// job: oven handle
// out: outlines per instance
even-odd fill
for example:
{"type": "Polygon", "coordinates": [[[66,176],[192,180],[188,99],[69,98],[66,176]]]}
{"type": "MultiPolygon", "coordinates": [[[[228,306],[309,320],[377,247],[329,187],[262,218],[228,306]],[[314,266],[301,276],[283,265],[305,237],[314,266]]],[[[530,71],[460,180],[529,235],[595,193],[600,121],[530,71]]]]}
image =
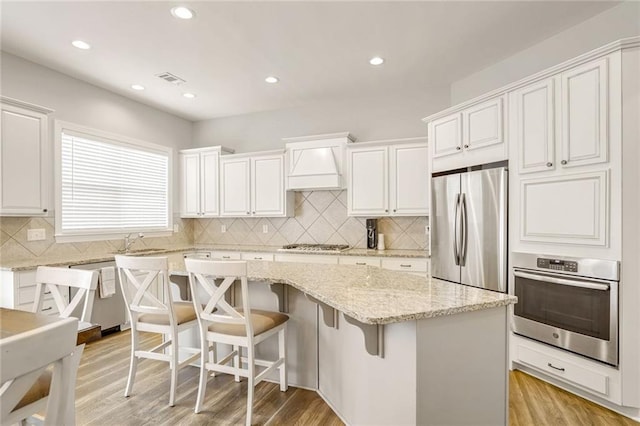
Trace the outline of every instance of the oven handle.
{"type": "Polygon", "coordinates": [[[605,291],[609,290],[609,285],[589,282],[584,281],[580,281],[558,278],[546,275],[541,275],[528,273],[514,270],[514,275],[518,277],[540,281],[549,282],[555,284],[584,288],[596,290],[605,291]]]}

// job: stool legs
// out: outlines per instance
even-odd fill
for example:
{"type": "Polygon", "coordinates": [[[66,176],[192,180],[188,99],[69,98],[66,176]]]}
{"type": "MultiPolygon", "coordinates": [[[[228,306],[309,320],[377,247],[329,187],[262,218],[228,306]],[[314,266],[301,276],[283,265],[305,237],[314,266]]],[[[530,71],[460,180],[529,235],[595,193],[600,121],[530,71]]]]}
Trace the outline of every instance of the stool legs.
{"type": "MultiPolygon", "coordinates": [[[[286,325],[283,329],[278,332],[279,358],[285,360],[286,360],[286,325]]],[[[286,362],[283,362],[279,367],[280,390],[284,392],[288,389],[288,379],[286,362]]]]}
{"type": "Polygon", "coordinates": [[[131,330],[131,354],[129,374],[125,391],[124,396],[127,397],[131,395],[136,373],[138,359],[136,355],[136,351],[138,347],[138,335],[137,331],[133,322],[132,321],[131,330]]]}

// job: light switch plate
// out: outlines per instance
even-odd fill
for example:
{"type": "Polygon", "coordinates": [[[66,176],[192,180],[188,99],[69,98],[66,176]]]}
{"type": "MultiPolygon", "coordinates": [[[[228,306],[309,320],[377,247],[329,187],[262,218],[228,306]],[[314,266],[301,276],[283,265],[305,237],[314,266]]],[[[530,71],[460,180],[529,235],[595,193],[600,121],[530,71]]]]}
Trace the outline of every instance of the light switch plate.
{"type": "Polygon", "coordinates": [[[175,233],[179,232],[179,226],[176,224],[174,224],[173,227],[173,232],[175,233]]]}
{"type": "Polygon", "coordinates": [[[224,225],[221,225],[221,233],[226,233],[227,231],[226,225],[222,224],[224,225]]]}
{"type": "Polygon", "coordinates": [[[27,232],[27,241],[38,241],[45,240],[46,238],[46,232],[44,228],[37,228],[35,229],[28,229],[27,232]]]}
{"type": "Polygon", "coordinates": [[[266,234],[267,233],[269,232],[268,225],[266,224],[264,224],[262,230],[262,232],[266,234]]]}

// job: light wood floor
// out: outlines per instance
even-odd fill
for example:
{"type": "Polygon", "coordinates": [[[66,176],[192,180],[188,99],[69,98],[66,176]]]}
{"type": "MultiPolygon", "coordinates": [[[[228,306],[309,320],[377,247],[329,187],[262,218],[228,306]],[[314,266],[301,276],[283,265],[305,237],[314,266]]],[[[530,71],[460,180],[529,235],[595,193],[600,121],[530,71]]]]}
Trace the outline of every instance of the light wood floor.
{"type": "MultiPolygon", "coordinates": [[[[193,414],[197,388],[198,368],[188,366],[180,372],[176,406],[168,407],[169,376],[167,363],[144,360],[140,361],[132,396],[126,399],[123,395],[128,372],[130,336],[129,331],[113,334],[86,346],[78,373],[76,396],[77,400],[77,424],[82,425],[220,425],[244,424],[246,405],[246,381],[235,383],[229,375],[221,375],[209,380],[203,413],[193,414]]],[[[517,426],[566,425],[635,425],[639,424],[521,372],[515,371],[510,375],[510,425],[517,426]]],[[[263,382],[256,387],[253,424],[268,425],[342,425],[341,421],[315,392],[294,388],[282,393],[276,384],[263,382]]],[[[157,335],[146,335],[142,342],[143,348],[150,348],[159,342],[157,335]]]]}

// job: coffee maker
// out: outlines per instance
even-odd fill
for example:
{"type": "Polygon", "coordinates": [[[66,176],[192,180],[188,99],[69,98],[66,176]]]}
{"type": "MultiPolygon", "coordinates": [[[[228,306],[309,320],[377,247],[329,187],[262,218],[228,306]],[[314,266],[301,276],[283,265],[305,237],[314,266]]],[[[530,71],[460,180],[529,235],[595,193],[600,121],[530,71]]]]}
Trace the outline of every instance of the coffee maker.
{"type": "Polygon", "coordinates": [[[367,235],[366,233],[367,243],[367,249],[376,249],[378,242],[377,219],[366,219],[366,229],[367,235]]]}

